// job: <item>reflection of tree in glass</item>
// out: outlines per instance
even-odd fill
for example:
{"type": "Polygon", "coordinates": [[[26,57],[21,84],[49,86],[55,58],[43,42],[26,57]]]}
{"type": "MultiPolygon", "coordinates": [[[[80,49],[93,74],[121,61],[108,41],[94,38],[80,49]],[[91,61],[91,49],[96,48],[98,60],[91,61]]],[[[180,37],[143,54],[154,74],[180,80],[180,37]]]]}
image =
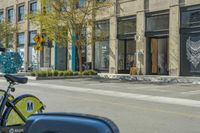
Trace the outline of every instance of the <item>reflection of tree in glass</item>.
{"type": "Polygon", "coordinates": [[[190,16],[189,21],[190,26],[195,26],[200,25],[200,11],[195,11],[197,12],[192,12],[190,16]]]}

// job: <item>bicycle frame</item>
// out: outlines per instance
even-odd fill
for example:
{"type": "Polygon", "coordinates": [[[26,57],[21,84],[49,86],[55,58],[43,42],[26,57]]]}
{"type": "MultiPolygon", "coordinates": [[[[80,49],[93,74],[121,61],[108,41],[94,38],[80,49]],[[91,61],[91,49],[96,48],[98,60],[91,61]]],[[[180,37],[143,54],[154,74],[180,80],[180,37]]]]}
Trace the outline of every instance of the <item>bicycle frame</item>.
{"type": "Polygon", "coordinates": [[[0,90],[1,95],[2,97],[0,105],[0,133],[1,133],[2,129],[3,128],[10,127],[23,126],[26,122],[27,118],[31,115],[36,113],[40,113],[44,111],[45,106],[38,98],[33,95],[29,94],[21,95],[15,98],[13,97],[11,93],[15,91],[15,87],[14,86],[19,83],[19,84],[23,84],[27,83],[27,78],[15,76],[13,75],[6,75],[4,76],[9,84],[6,90],[0,90]]]}
{"type": "Polygon", "coordinates": [[[7,89],[4,94],[4,96],[2,102],[0,106],[0,124],[2,121],[2,119],[5,107],[8,101],[8,99],[11,89],[13,89],[12,85],[13,87],[13,84],[9,82],[9,85],[7,89]]]}
{"type": "MultiPolygon", "coordinates": [[[[12,109],[13,109],[16,114],[17,115],[18,115],[21,120],[25,123],[27,118],[25,118],[25,117],[16,106],[16,103],[20,101],[21,99],[29,97],[30,99],[30,97],[34,98],[33,97],[39,101],[39,99],[38,98],[33,96],[34,95],[23,95],[16,98],[11,101],[9,99],[10,93],[15,91],[15,88],[12,86],[16,85],[12,83],[9,83],[9,85],[7,89],[4,94],[3,101],[2,99],[2,104],[0,106],[0,126],[6,126],[6,124],[8,116],[12,109]]],[[[43,105],[42,108],[40,109],[44,109],[43,107],[44,107],[43,105]]]]}
{"type": "Polygon", "coordinates": [[[18,109],[12,104],[8,98],[10,94],[11,91],[15,92],[14,91],[15,88],[13,86],[16,84],[12,84],[10,81],[9,84],[9,85],[7,89],[4,94],[3,101],[2,99],[2,104],[0,106],[0,123],[1,127],[3,122],[4,124],[4,121],[3,116],[6,105],[8,108],[9,106],[13,108],[14,110],[25,123],[26,119],[18,109]]]}

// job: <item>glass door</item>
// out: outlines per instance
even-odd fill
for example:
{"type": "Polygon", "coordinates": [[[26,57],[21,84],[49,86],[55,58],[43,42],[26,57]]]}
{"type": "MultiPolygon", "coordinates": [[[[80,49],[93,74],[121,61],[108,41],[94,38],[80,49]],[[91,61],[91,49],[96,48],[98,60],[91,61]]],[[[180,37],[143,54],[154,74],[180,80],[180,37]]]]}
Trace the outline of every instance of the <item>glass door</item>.
{"type": "Polygon", "coordinates": [[[118,49],[118,72],[121,73],[129,73],[131,67],[135,66],[136,62],[135,63],[136,58],[135,56],[136,48],[136,44],[134,40],[119,40],[118,49]]]}
{"type": "Polygon", "coordinates": [[[151,64],[150,62],[151,66],[151,74],[166,75],[168,74],[168,38],[151,38],[150,44],[151,43],[150,47],[151,51],[150,49],[151,64]]]}
{"type": "Polygon", "coordinates": [[[136,44],[134,40],[127,40],[126,43],[126,70],[129,71],[131,67],[136,66],[136,54],[135,56],[136,48],[136,44]]]}
{"type": "Polygon", "coordinates": [[[119,71],[123,71],[125,67],[125,41],[123,40],[119,40],[118,51],[118,69],[119,71]]]}

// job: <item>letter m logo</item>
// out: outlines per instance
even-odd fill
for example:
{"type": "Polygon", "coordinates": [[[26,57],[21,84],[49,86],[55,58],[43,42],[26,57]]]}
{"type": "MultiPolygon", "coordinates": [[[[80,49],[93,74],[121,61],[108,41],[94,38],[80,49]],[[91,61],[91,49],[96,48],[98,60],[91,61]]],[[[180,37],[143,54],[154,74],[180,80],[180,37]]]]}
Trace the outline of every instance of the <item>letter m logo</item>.
{"type": "Polygon", "coordinates": [[[34,108],[34,104],[33,101],[29,101],[27,102],[26,111],[29,112],[33,112],[34,108]]]}

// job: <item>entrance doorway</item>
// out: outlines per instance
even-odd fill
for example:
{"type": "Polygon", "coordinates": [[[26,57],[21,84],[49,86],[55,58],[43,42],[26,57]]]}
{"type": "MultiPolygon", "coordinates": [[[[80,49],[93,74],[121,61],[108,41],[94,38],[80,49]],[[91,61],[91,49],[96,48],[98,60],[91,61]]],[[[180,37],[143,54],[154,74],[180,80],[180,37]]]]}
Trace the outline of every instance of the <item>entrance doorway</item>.
{"type": "Polygon", "coordinates": [[[166,37],[164,38],[149,38],[149,43],[147,48],[149,49],[147,56],[149,56],[148,58],[149,62],[148,64],[149,74],[158,75],[168,75],[168,38],[166,37]]]}
{"type": "Polygon", "coordinates": [[[136,64],[136,54],[135,56],[136,48],[136,44],[135,40],[131,39],[127,39],[123,40],[119,40],[118,47],[118,73],[129,73],[131,67],[135,66],[136,64]]]}

